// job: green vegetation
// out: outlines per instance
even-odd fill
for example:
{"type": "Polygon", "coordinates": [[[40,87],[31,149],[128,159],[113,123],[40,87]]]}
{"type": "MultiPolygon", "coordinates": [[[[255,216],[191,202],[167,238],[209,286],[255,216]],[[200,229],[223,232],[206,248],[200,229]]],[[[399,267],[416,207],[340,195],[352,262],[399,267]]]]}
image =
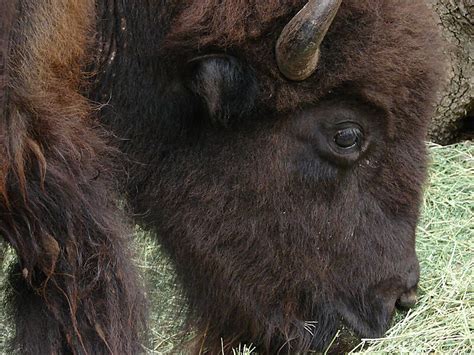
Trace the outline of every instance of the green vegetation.
{"type": "MultiPolygon", "coordinates": [[[[392,327],[383,339],[365,340],[352,352],[357,353],[381,352],[396,353],[402,352],[471,353],[473,348],[474,315],[474,146],[470,141],[461,144],[445,147],[430,145],[432,160],[429,183],[425,192],[423,212],[418,230],[417,248],[422,270],[418,305],[414,309],[396,316],[392,327]]],[[[183,336],[183,306],[178,289],[174,281],[173,270],[167,259],[161,254],[159,246],[150,235],[138,230],[136,239],[138,253],[137,262],[148,284],[151,311],[150,318],[152,341],[148,348],[149,353],[169,353],[183,336]]],[[[0,350],[5,339],[11,336],[12,330],[6,318],[5,309],[0,306],[0,350]]],[[[11,253],[7,253],[3,265],[3,271],[0,275],[0,283],[5,284],[4,276],[7,265],[12,259],[11,253]]],[[[235,354],[251,354],[251,348],[236,349],[235,354]]]]}

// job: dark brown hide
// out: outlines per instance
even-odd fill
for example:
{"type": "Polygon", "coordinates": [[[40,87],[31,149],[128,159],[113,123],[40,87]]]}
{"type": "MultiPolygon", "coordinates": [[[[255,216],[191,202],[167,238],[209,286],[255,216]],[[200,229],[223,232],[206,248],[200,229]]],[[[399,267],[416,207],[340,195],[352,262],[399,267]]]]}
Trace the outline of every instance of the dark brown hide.
{"type": "MultiPolygon", "coordinates": [[[[17,7],[15,24],[11,29],[12,34],[7,71],[9,78],[4,94],[6,99],[0,113],[0,233],[15,250],[19,260],[10,273],[10,306],[17,330],[10,349],[25,354],[94,354],[98,353],[131,354],[141,351],[139,334],[143,331],[144,307],[143,295],[137,273],[131,263],[131,255],[128,245],[129,229],[124,226],[123,217],[117,206],[112,166],[114,150],[106,146],[106,135],[95,120],[90,104],[79,92],[85,83],[83,69],[90,60],[90,41],[94,36],[94,2],[59,0],[52,2],[20,0],[17,7]]],[[[12,3],[0,2],[0,18],[12,3]]]]}
{"type": "Polygon", "coordinates": [[[100,104],[101,123],[113,132],[127,173],[121,176],[123,191],[139,224],[156,233],[174,263],[189,303],[189,324],[197,330],[195,352],[226,353],[241,342],[254,343],[262,353],[301,352],[326,348],[342,321],[362,337],[381,336],[387,329],[397,300],[401,305],[416,288],[419,273],[415,250],[415,230],[426,168],[425,135],[441,73],[436,25],[422,0],[344,0],[322,44],[317,71],[304,82],[290,82],[280,73],[275,58],[275,44],[283,28],[307,1],[211,0],[181,1],[97,0],[60,1],[33,6],[33,1],[22,0],[23,16],[16,33],[8,111],[1,121],[2,176],[6,182],[2,190],[0,232],[17,249],[26,281],[17,276],[15,286],[22,290],[17,300],[17,345],[30,353],[92,350],[137,353],[137,332],[141,329],[142,303],[116,202],[111,164],[114,151],[105,144],[106,139],[82,93],[100,104]],[[92,86],[86,85],[86,65],[97,73],[92,86]],[[32,344],[25,339],[28,332],[50,340],[32,344]],[[40,317],[51,321],[48,330],[40,325],[40,317]],[[93,28],[96,10],[96,34],[93,28]]]}
{"type": "Polygon", "coordinates": [[[131,159],[126,185],[129,200],[141,224],[156,233],[175,263],[190,306],[189,322],[199,330],[196,350],[207,349],[213,354],[244,341],[256,344],[262,352],[321,350],[327,346],[342,320],[363,337],[379,337],[386,331],[398,297],[417,288],[418,264],[415,253],[415,230],[426,167],[425,136],[441,74],[437,29],[424,1],[375,0],[344,0],[321,48],[321,57],[316,73],[298,84],[285,79],[276,66],[274,47],[283,28],[306,1],[258,1],[210,0],[167,3],[165,14],[160,4],[147,6],[159,25],[152,27],[138,15],[142,8],[126,3],[118,8],[122,19],[110,19],[104,32],[105,42],[117,44],[112,63],[100,74],[94,98],[111,104],[104,109],[104,120],[122,140],[121,146],[131,159]],[[364,131],[360,148],[341,152],[333,145],[337,128],[346,125],[364,131]]]}

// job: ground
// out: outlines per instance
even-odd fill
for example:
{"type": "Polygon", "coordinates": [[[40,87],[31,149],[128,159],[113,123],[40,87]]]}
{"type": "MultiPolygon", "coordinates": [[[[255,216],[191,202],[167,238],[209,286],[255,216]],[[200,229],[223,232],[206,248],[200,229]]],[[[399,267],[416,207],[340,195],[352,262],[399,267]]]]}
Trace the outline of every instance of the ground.
{"type": "MultiPolygon", "coordinates": [[[[384,352],[391,353],[407,352],[426,353],[471,353],[473,348],[474,333],[474,145],[471,141],[449,146],[430,145],[431,158],[430,177],[426,188],[422,215],[418,229],[417,248],[421,266],[421,275],[419,301],[415,308],[406,313],[401,313],[396,316],[392,327],[384,338],[373,340],[364,340],[352,353],[384,352]]],[[[178,287],[174,281],[173,269],[152,236],[136,229],[137,262],[148,284],[150,303],[151,342],[146,351],[151,354],[171,353],[174,347],[183,336],[181,316],[183,309],[178,287]]],[[[6,315],[4,306],[0,303],[0,354],[5,354],[4,343],[13,332],[6,315]]],[[[5,271],[13,256],[8,250],[0,272],[0,284],[6,287],[4,279],[5,271]]],[[[240,350],[236,349],[235,354],[251,354],[251,346],[243,346],[240,350]]]]}

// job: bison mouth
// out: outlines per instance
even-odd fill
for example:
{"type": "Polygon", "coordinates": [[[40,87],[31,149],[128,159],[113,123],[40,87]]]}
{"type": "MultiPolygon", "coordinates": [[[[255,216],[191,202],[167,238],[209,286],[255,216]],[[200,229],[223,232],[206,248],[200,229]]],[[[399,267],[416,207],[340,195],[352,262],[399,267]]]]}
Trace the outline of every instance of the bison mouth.
{"type": "Polygon", "coordinates": [[[389,328],[396,310],[404,312],[415,306],[417,299],[417,287],[416,285],[401,293],[395,291],[396,287],[390,287],[390,290],[383,286],[385,292],[380,292],[381,287],[371,290],[363,297],[354,297],[341,299],[337,306],[337,312],[341,316],[343,324],[349,328],[344,330],[333,348],[331,345],[330,353],[334,353],[336,348],[338,353],[351,350],[360,342],[359,338],[382,338],[389,328]],[[345,346],[345,351],[341,348],[345,346]]]}
{"type": "Polygon", "coordinates": [[[403,293],[402,294],[397,300],[396,305],[397,309],[402,310],[408,310],[412,308],[416,305],[418,299],[417,295],[417,291],[415,287],[414,289],[411,290],[403,293]]]}

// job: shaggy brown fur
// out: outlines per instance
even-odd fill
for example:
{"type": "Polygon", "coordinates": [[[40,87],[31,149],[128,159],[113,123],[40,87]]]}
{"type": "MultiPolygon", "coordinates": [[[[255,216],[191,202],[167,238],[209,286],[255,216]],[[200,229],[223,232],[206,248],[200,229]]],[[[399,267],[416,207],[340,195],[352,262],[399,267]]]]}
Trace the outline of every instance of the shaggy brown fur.
{"type": "MultiPolygon", "coordinates": [[[[116,212],[110,166],[110,152],[80,91],[102,104],[101,120],[116,136],[118,146],[127,156],[122,184],[137,221],[157,235],[174,262],[190,306],[189,322],[198,332],[195,351],[227,352],[240,342],[252,342],[264,353],[324,350],[342,321],[362,337],[381,336],[387,328],[397,300],[416,289],[419,271],[414,246],[414,236],[426,166],[424,140],[441,71],[436,26],[422,0],[344,0],[322,47],[319,69],[308,80],[298,83],[285,80],[275,64],[274,47],[281,30],[306,1],[208,0],[191,1],[97,0],[95,10],[91,1],[64,1],[32,7],[24,0],[25,8],[16,38],[7,115],[2,120],[4,196],[0,230],[18,251],[30,290],[43,290],[18,299],[55,320],[47,335],[75,352],[108,346],[112,352],[135,352],[141,314],[134,274],[116,212]],[[364,131],[357,149],[342,151],[335,147],[335,134],[346,125],[364,131]],[[83,68],[87,64],[97,72],[93,87],[84,86],[83,68]],[[89,39],[95,39],[96,62],[90,64],[89,39]],[[92,37],[94,10],[97,15],[96,35],[92,37]]],[[[38,322],[17,307],[18,345],[31,347],[24,335],[38,322]]],[[[60,352],[62,348],[42,343],[30,351],[45,349],[60,352]]]]}
{"type": "Polygon", "coordinates": [[[112,150],[106,146],[104,134],[95,121],[89,104],[80,92],[85,80],[81,69],[90,61],[89,44],[94,32],[94,2],[61,0],[53,2],[19,1],[16,26],[13,30],[8,70],[10,78],[5,93],[7,98],[0,124],[1,169],[0,232],[18,253],[19,262],[11,272],[10,282],[12,286],[11,301],[16,330],[13,346],[23,354],[52,354],[135,353],[140,349],[139,334],[143,329],[143,297],[137,275],[131,264],[131,255],[127,247],[129,231],[123,224],[121,214],[117,208],[111,166],[112,150]]]}

